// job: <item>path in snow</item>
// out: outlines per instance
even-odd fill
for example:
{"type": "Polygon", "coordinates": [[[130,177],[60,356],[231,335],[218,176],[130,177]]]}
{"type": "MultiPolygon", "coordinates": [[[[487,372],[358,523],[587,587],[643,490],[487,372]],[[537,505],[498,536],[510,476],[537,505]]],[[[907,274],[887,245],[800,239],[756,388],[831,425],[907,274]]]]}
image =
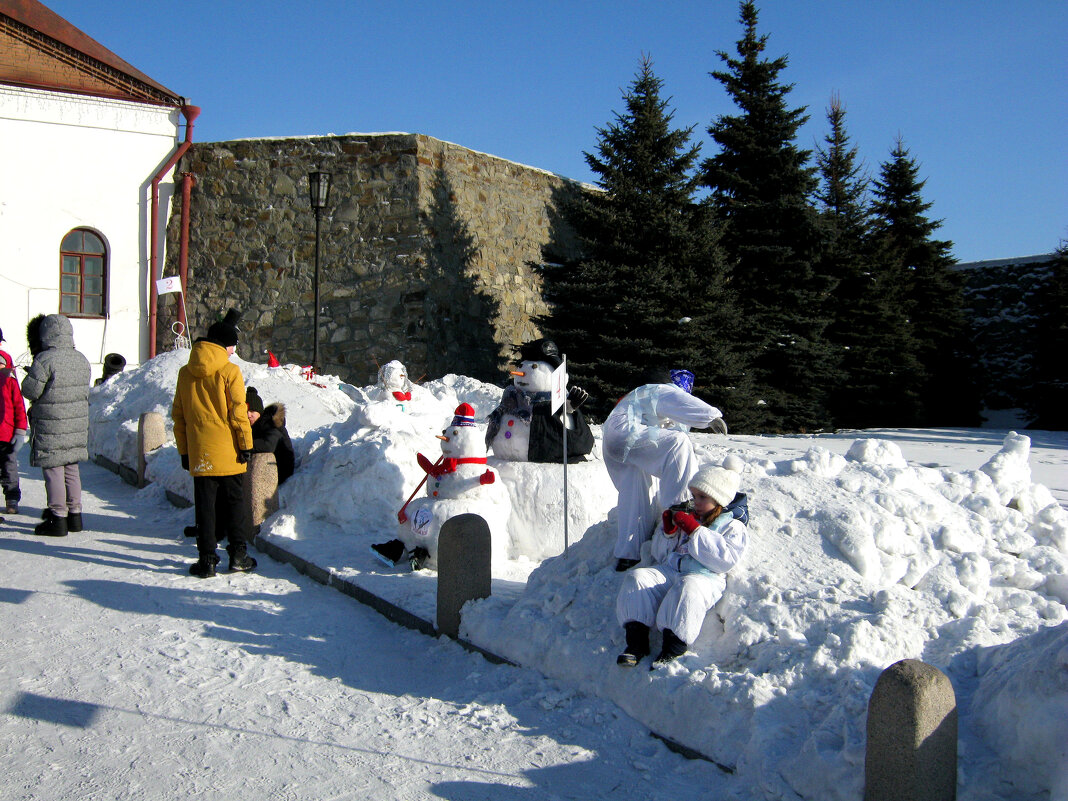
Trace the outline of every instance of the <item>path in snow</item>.
{"type": "Polygon", "coordinates": [[[45,498],[38,470],[23,471],[23,512],[0,526],[6,576],[0,584],[0,711],[5,799],[115,798],[168,799],[213,791],[220,797],[287,799],[392,798],[508,799],[605,798],[674,799],[697,792],[715,797],[726,794],[730,780],[709,763],[678,757],[610,702],[582,696],[529,670],[491,664],[445,639],[430,639],[390,623],[366,607],[259,554],[260,571],[200,581],[186,574],[195,550],[180,529],[192,521],[192,510],[176,511],[156,487],[137,491],[95,464],[82,463],[87,531],[61,539],[38,538],[29,533],[45,498]]]}

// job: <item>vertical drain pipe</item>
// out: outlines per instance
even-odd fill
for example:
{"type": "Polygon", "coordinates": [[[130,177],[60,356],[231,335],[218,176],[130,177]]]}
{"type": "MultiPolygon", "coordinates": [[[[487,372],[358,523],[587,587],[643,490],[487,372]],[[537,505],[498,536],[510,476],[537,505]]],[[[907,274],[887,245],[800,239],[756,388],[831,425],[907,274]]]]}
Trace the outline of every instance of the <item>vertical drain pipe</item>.
{"type": "MultiPolygon", "coordinates": [[[[155,358],[157,351],[156,325],[158,301],[156,282],[160,276],[160,270],[158,266],[158,247],[159,183],[174,166],[191,146],[194,120],[199,116],[201,108],[190,105],[183,105],[180,110],[186,121],[186,138],[166,163],[153,178],[151,184],[150,219],[150,253],[148,282],[150,294],[149,299],[149,358],[155,358]]],[[[183,205],[183,226],[189,210],[183,205]]]]}

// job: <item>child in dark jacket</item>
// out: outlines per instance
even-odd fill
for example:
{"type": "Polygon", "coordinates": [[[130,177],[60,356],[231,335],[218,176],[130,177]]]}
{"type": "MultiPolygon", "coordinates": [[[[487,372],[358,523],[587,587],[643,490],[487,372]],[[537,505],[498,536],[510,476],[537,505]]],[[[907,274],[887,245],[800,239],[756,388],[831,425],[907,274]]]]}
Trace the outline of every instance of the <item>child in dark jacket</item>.
{"type": "Polygon", "coordinates": [[[253,387],[249,387],[246,395],[253,438],[253,452],[274,453],[276,458],[279,486],[293,474],[295,467],[295,452],[286,425],[286,409],[283,403],[273,403],[265,408],[257,390],[253,387]]]}
{"type": "Polygon", "coordinates": [[[3,513],[8,514],[17,514],[21,495],[17,458],[18,451],[28,440],[27,434],[28,424],[24,400],[14,370],[13,361],[8,353],[0,350],[0,482],[4,495],[4,504],[3,513]]]}

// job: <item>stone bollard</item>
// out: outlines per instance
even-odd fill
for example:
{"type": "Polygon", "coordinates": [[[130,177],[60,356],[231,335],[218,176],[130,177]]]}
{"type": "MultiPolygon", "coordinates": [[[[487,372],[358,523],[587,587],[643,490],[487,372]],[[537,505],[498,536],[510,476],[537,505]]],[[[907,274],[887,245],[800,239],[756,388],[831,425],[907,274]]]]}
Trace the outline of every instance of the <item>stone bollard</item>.
{"type": "Polygon", "coordinates": [[[954,692],[949,678],[936,668],[921,661],[908,659],[895,663],[884,670],[873,689],[868,708],[864,801],[951,801],[956,798],[957,776],[957,712],[954,692]]]}
{"type": "Polygon", "coordinates": [[[458,638],[461,619],[461,609],[467,601],[489,597],[491,593],[491,538],[488,524],[481,516],[468,512],[449,519],[442,525],[438,540],[437,567],[438,572],[437,589],[437,631],[453,638],[458,638]]]}
{"type": "Polygon", "coordinates": [[[162,415],[156,412],[145,412],[140,416],[138,426],[138,460],[136,480],[136,487],[143,488],[147,483],[145,477],[147,466],[146,455],[163,446],[167,441],[167,435],[165,421],[162,415]]]}
{"type": "Polygon", "coordinates": [[[250,524],[255,532],[265,519],[278,510],[279,506],[278,493],[278,475],[276,458],[273,453],[253,453],[244,477],[244,492],[250,524]]]}

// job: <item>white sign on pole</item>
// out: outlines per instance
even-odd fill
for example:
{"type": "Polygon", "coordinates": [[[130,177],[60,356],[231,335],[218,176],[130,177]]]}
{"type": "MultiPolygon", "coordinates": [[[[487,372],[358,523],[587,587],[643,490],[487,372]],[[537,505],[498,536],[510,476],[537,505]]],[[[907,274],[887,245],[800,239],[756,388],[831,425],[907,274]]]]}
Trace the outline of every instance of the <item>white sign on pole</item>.
{"type": "Polygon", "coordinates": [[[555,369],[551,377],[551,413],[555,414],[565,402],[567,394],[566,389],[567,382],[566,361],[562,361],[561,365],[555,369]]]}
{"type": "Polygon", "coordinates": [[[178,293],[182,293],[182,286],[180,276],[171,276],[169,277],[157,280],[156,285],[158,294],[178,293]]]}

